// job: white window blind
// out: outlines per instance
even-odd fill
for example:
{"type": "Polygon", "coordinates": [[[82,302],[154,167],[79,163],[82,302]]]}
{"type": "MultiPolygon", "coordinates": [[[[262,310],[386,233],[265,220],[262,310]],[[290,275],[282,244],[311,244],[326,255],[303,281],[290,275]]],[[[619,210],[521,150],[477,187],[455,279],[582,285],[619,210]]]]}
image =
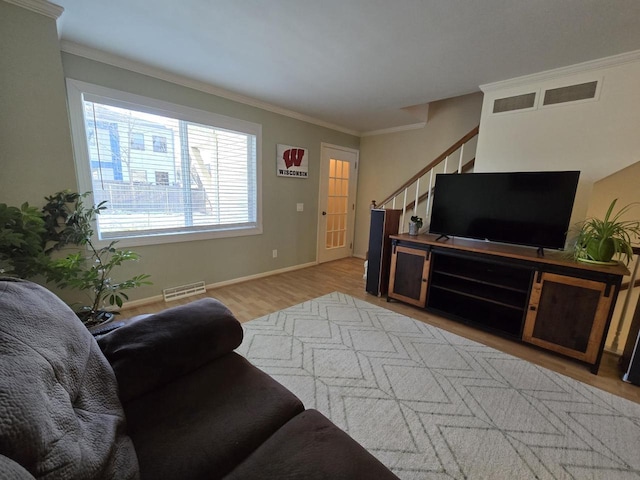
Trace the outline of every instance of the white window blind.
{"type": "Polygon", "coordinates": [[[261,130],[258,125],[170,104],[159,105],[157,101],[114,91],[101,95],[102,88],[71,81],[79,97],[74,103],[70,97],[71,110],[80,106],[81,117],[72,122],[74,137],[83,136],[86,155],[75,160],[85,164],[78,169],[90,183],[94,204],[106,200],[107,209],[97,218],[99,239],[144,239],[135,243],[158,243],[157,238],[166,237],[165,241],[176,241],[177,236],[196,234],[214,236],[242,235],[261,232],[259,209],[258,139],[261,130]],[[94,87],[98,93],[88,92],[94,87]]]}

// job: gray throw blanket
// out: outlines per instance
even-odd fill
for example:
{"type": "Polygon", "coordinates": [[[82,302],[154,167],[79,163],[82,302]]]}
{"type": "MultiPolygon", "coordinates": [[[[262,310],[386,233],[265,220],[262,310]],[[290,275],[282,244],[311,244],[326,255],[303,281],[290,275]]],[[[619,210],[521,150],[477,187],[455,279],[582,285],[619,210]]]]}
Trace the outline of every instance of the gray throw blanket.
{"type": "Polygon", "coordinates": [[[37,479],[135,479],[139,477],[137,459],[132,442],[125,432],[125,420],[113,371],[92,336],[68,307],[52,293],[34,283],[0,277],[0,478],[29,478],[26,472],[37,479]]]}

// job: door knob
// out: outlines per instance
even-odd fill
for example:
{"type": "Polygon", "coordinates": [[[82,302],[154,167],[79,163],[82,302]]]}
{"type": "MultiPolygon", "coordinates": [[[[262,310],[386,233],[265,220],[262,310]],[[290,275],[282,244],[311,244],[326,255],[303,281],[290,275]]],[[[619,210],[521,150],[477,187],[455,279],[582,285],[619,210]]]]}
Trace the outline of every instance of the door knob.
{"type": "Polygon", "coordinates": [[[328,215],[327,214],[326,211],[323,211],[322,214],[324,216],[328,215]]]}

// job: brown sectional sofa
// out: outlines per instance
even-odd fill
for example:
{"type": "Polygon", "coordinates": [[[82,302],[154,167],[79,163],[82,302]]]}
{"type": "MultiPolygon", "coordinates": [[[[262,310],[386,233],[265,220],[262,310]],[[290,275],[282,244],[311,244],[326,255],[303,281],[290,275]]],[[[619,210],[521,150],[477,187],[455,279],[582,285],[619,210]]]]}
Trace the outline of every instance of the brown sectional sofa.
{"type": "Polygon", "coordinates": [[[398,479],[382,464],[318,411],[306,409],[295,395],[233,351],[242,342],[242,327],[229,310],[216,300],[208,298],[151,315],[135,318],[119,329],[94,339],[67,306],[45,289],[33,283],[0,278],[0,470],[8,478],[221,479],[398,479]]]}

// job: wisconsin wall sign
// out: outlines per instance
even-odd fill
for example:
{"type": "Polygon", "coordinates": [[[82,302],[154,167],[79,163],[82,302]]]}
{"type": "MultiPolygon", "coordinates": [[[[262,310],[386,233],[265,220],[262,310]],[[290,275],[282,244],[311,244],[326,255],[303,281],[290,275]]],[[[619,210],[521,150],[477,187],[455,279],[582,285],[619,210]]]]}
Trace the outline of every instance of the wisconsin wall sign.
{"type": "Polygon", "coordinates": [[[308,178],[308,149],[287,145],[277,144],[277,161],[276,159],[277,175],[280,176],[298,178],[308,178]]]}

